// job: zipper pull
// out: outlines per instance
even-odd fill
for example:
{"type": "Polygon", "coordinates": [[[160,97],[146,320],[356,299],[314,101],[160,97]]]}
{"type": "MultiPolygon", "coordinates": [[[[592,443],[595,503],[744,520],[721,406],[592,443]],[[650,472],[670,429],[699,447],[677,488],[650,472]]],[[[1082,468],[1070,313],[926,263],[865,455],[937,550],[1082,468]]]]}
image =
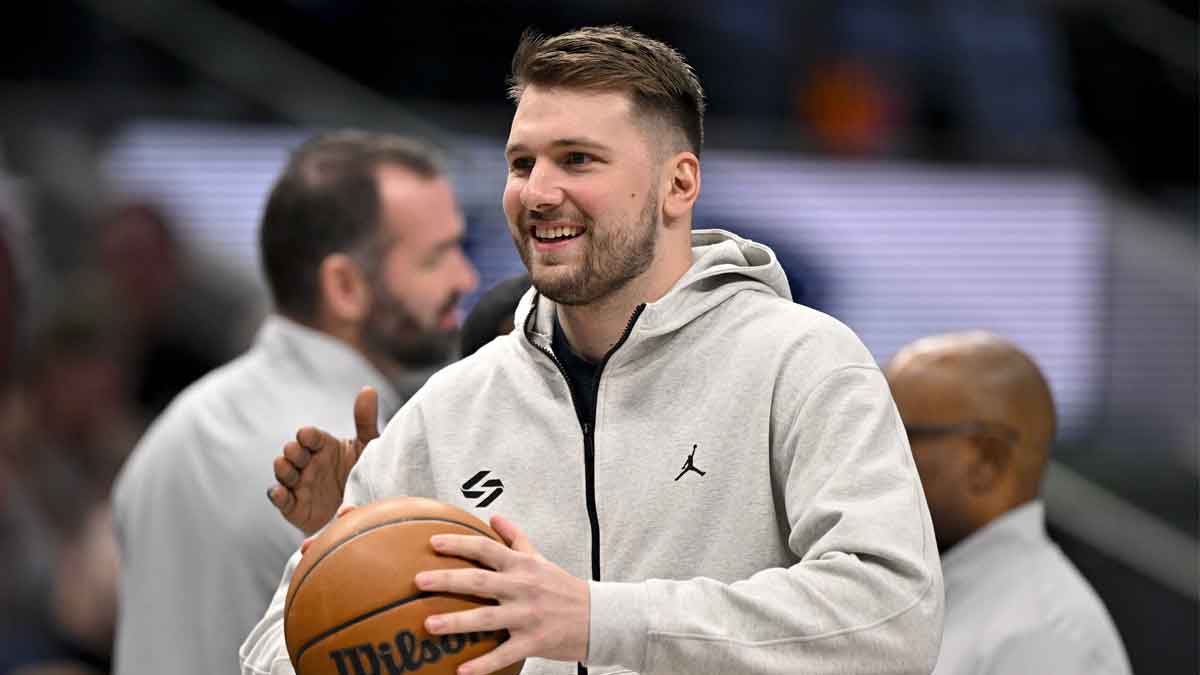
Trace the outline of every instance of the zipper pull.
{"type": "Polygon", "coordinates": [[[590,423],[586,422],[583,425],[583,430],[585,437],[590,436],[591,432],[591,427],[590,423]]]}

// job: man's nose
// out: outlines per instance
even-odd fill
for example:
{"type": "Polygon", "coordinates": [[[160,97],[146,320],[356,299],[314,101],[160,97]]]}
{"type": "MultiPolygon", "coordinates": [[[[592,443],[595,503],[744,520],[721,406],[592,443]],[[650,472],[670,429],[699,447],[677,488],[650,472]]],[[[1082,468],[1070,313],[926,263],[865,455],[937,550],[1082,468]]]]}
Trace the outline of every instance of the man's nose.
{"type": "Polygon", "coordinates": [[[459,256],[460,262],[458,273],[458,288],[460,293],[464,295],[473,291],[477,288],[479,280],[478,273],[475,267],[465,253],[459,256]]]}
{"type": "Polygon", "coordinates": [[[563,202],[563,190],[559,181],[560,173],[554,165],[545,161],[535,163],[521,191],[521,201],[523,206],[530,211],[542,212],[556,208],[563,202]]]}

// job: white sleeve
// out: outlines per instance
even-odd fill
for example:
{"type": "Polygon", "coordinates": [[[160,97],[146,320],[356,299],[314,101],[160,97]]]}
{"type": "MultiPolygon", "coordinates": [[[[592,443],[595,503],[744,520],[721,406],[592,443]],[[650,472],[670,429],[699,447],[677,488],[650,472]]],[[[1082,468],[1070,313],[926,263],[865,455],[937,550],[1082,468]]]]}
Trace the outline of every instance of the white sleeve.
{"type": "Polygon", "coordinates": [[[804,672],[930,673],[940,645],[943,603],[940,564],[926,504],[903,429],[882,373],[875,367],[847,366],[833,372],[787,410],[781,409],[772,459],[790,528],[788,543],[800,562],[786,568],[765,569],[747,579],[729,583],[703,578],[625,583],[591,582],[591,619],[588,663],[623,666],[646,675],[661,673],[750,673],[783,675],[804,672]]]}
{"type": "Polygon", "coordinates": [[[1054,673],[1058,675],[1129,675],[1130,669],[1121,652],[1103,649],[1101,645],[1081,638],[1078,631],[1065,631],[1046,626],[1038,626],[1036,630],[1026,631],[1002,641],[986,658],[978,671],[983,675],[1025,675],[1029,673],[1054,673]]]}

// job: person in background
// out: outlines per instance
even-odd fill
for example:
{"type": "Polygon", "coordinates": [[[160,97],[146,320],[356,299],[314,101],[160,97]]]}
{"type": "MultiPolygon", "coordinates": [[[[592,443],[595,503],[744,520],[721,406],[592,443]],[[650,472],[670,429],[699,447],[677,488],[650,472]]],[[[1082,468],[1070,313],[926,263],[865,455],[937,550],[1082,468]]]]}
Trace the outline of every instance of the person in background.
{"type": "Polygon", "coordinates": [[[245,292],[200,257],[188,254],[165,211],[150,202],[129,201],[103,213],[97,228],[95,266],[112,292],[114,311],[120,314],[129,352],[133,394],[146,419],[154,419],[179,392],[214,368],[230,360],[249,343],[257,313],[253,312],[245,292]],[[222,321],[210,321],[211,316],[222,316],[222,321]]]}
{"type": "Polygon", "coordinates": [[[1131,670],[1119,636],[1105,608],[1092,587],[1045,533],[1043,502],[1039,498],[1041,482],[1055,434],[1055,408],[1047,382],[1031,358],[1009,342],[983,331],[930,336],[906,346],[887,364],[886,373],[922,479],[942,557],[946,599],[944,632],[936,673],[948,675],[1053,673],[1070,674],[1126,674],[1131,670]]]}
{"type": "Polygon", "coordinates": [[[100,285],[79,279],[64,286],[61,296],[35,325],[21,363],[20,382],[4,432],[21,441],[9,445],[2,462],[6,481],[3,549],[20,551],[9,559],[12,587],[26,601],[4,617],[26,631],[21,659],[27,665],[57,658],[108,670],[114,625],[117,564],[107,501],[112,480],[142,426],[130,392],[126,354],[108,296],[100,285]]]}
{"type": "MultiPolygon", "coordinates": [[[[346,429],[344,407],[365,384],[371,402],[389,415],[400,407],[404,394],[396,384],[411,374],[448,361],[456,346],[459,300],[477,284],[476,272],[462,251],[463,218],[438,156],[422,142],[386,134],[343,131],[315,136],[295,150],[268,197],[261,221],[260,253],[276,311],[262,325],[250,351],[185,389],[149,428],[122,469],[114,489],[113,510],[122,567],[114,672],[125,675],[170,673],[204,675],[236,671],[238,645],[267,606],[283,565],[303,534],[278,516],[282,490],[263,491],[272,481],[271,455],[305,421],[346,429]]],[[[206,315],[201,320],[220,323],[227,317],[206,315]]]]}
{"type": "Polygon", "coordinates": [[[477,302],[463,322],[461,356],[466,358],[497,337],[510,333],[514,328],[514,314],[521,299],[532,285],[528,274],[521,274],[501,281],[480,296],[477,302]]]}

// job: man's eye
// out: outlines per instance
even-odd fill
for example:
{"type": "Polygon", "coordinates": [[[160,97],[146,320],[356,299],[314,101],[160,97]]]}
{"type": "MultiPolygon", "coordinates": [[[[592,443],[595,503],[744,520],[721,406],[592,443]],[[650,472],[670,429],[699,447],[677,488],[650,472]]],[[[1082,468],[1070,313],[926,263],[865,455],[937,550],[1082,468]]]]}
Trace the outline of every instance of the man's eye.
{"type": "Polygon", "coordinates": [[[571,152],[566,155],[564,160],[566,164],[579,166],[589,164],[593,158],[586,153],[580,152],[571,152]]]}
{"type": "Polygon", "coordinates": [[[521,157],[513,159],[510,163],[510,169],[513,171],[522,172],[526,172],[532,169],[534,162],[532,158],[521,157]]]}

